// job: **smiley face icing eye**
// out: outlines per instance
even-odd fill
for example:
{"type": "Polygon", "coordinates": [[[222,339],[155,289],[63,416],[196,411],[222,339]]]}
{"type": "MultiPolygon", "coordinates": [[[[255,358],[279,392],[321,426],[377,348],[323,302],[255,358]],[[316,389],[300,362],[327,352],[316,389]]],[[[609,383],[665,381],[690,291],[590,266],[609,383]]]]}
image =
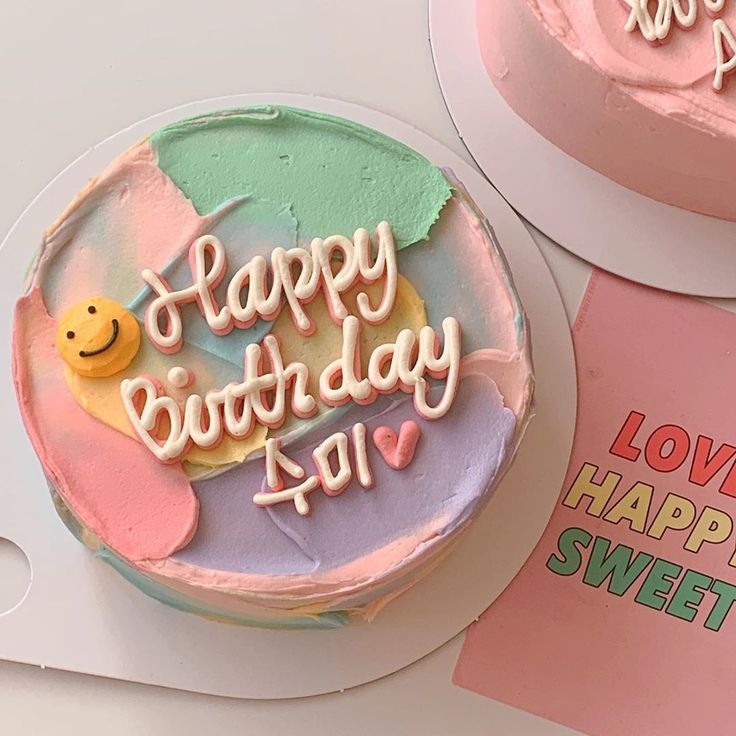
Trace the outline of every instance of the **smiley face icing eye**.
{"type": "Polygon", "coordinates": [[[87,311],[91,314],[95,314],[97,310],[95,306],[91,305],[90,304],[87,311]]]}
{"type": "Polygon", "coordinates": [[[71,340],[72,339],[76,336],[75,335],[74,331],[70,331],[72,330],[68,331],[67,330],[66,337],[71,340]]]}

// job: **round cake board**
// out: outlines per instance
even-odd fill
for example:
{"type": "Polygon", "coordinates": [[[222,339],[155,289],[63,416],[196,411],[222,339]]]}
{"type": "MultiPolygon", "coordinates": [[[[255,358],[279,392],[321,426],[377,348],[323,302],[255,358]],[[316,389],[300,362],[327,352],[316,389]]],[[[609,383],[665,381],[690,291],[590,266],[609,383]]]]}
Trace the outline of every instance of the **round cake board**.
{"type": "Polygon", "coordinates": [[[5,475],[0,497],[0,535],[19,546],[29,558],[33,576],[26,597],[0,617],[0,658],[163,686],[226,696],[263,699],[305,696],[345,689],[385,676],[414,662],[448,641],[480,615],[508,585],[538,542],[557,499],[568,462],[576,415],[576,376],[570,332],[559,293],[543,259],[521,221],[491,186],[469,165],[439,143],[407,125],[372,110],[334,100],[291,94],[249,94],[200,101],[158,114],[120,132],[89,150],[58,176],[27,207],[0,248],[2,357],[1,394],[6,425],[0,455],[5,475]],[[11,313],[23,276],[45,226],[53,221],[77,191],[119,153],[160,126],[196,114],[227,107],[267,103],[304,107],[352,119],[399,139],[438,164],[454,169],[490,220],[507,255],[532,324],[537,381],[536,412],[515,462],[487,507],[445,562],[413,588],[388,606],[372,623],[355,623],[339,629],[274,631],[216,623],[166,607],[142,594],[72,538],[55,514],[38,461],[23,430],[13,390],[10,370],[11,313]]]}
{"type": "Polygon", "coordinates": [[[736,298],[736,223],[706,216],[661,203],[623,187],[571,157],[544,138],[513,111],[494,86],[483,65],[476,37],[475,0],[460,0],[450,3],[439,0],[429,0],[430,41],[437,75],[449,111],[461,139],[486,176],[516,210],[560,245],[592,264],[629,279],[658,288],[695,295],[728,298],[736,298]]]}

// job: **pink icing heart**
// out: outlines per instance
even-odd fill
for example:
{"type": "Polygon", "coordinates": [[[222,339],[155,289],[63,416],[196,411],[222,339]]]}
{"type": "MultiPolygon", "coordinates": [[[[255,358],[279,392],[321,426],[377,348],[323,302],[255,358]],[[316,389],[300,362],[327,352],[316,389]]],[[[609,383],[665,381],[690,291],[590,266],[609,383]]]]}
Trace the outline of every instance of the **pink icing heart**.
{"type": "Polygon", "coordinates": [[[415,421],[410,420],[402,423],[398,436],[389,426],[379,426],[373,433],[373,441],[386,463],[393,469],[400,470],[408,466],[413,460],[417,443],[421,435],[421,430],[415,421]]]}

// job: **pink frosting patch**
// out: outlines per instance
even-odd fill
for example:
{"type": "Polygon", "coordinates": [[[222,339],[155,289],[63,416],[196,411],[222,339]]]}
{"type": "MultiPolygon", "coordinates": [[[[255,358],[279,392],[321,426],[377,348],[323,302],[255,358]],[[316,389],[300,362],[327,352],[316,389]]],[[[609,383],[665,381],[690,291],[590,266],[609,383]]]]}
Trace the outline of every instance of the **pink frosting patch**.
{"type": "Polygon", "coordinates": [[[186,476],[180,466],[167,466],[157,463],[143,446],[98,422],[77,405],[65,385],[63,365],[54,347],[56,323],[49,315],[39,290],[35,288],[17,302],[14,325],[14,381],[24,422],[37,454],[54,486],[82,523],[121,556],[133,561],[165,558],[187,543],[196,529],[199,504],[186,476]]]}
{"type": "Polygon", "coordinates": [[[525,421],[527,412],[533,393],[534,381],[530,355],[528,351],[517,351],[510,353],[491,348],[484,348],[473,352],[463,357],[461,365],[461,377],[478,374],[487,376],[496,384],[504,401],[504,405],[512,411],[520,422],[525,421]]]}
{"type": "Polygon", "coordinates": [[[77,196],[52,226],[46,232],[31,286],[40,286],[48,313],[57,318],[69,306],[93,294],[100,294],[126,305],[144,286],[139,274],[144,267],[159,272],[174,258],[186,252],[191,242],[207,228],[217,216],[203,217],[197,214],[189,200],[157,166],[155,156],[148,143],[142,142],[116,159],[77,196]],[[115,253],[114,265],[110,261],[110,251],[115,253]]]}

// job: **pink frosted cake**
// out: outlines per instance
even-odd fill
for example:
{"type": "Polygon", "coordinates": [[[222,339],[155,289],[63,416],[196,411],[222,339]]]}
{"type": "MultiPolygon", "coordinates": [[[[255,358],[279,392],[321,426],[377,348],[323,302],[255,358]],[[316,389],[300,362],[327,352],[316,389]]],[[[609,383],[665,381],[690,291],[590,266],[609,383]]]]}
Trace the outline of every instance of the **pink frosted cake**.
{"type": "Polygon", "coordinates": [[[533,384],[526,321],[493,231],[456,180],[404,145],[346,120],[290,108],[258,107],[209,114],[162,128],[116,159],[78,195],[46,233],[14,315],[14,376],[21,413],[61,516],[78,538],[145,592],[172,606],[222,620],[264,626],[337,627],[356,617],[369,618],[441,560],[463,529],[479,514],[514,455],[527,421],[533,384]]]}
{"type": "Polygon", "coordinates": [[[736,220],[736,198],[732,195],[736,177],[736,78],[730,74],[736,67],[736,1],[726,0],[476,0],[478,42],[488,75],[513,110],[544,136],[573,157],[623,185],[662,202],[725,219],[736,220]]]}

